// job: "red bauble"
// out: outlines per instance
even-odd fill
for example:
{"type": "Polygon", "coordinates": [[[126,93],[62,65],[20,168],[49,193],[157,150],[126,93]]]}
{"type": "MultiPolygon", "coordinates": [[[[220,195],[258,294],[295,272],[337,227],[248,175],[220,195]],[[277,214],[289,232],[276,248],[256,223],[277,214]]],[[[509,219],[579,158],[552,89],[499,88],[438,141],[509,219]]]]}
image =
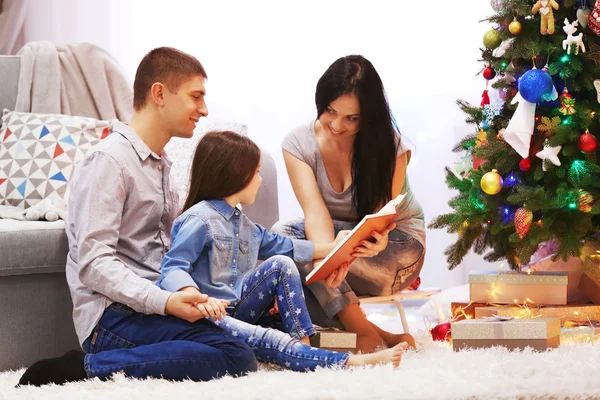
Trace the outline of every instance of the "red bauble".
{"type": "Polygon", "coordinates": [[[451,341],[451,322],[447,321],[439,324],[432,328],[430,332],[434,341],[451,341]]]}
{"type": "Polygon", "coordinates": [[[597,146],[597,140],[594,135],[593,135],[587,131],[579,137],[578,142],[578,146],[579,150],[586,153],[590,153],[596,150],[597,146]]]}
{"type": "Polygon", "coordinates": [[[489,66],[483,70],[483,75],[486,80],[490,80],[494,78],[496,75],[496,73],[494,69],[489,66]]]}
{"type": "Polygon", "coordinates": [[[421,284],[421,278],[419,277],[417,277],[415,281],[408,286],[406,290],[418,290],[421,284]]]}
{"type": "Polygon", "coordinates": [[[528,158],[523,158],[519,163],[519,167],[521,171],[526,172],[530,170],[531,166],[531,160],[528,158]]]}

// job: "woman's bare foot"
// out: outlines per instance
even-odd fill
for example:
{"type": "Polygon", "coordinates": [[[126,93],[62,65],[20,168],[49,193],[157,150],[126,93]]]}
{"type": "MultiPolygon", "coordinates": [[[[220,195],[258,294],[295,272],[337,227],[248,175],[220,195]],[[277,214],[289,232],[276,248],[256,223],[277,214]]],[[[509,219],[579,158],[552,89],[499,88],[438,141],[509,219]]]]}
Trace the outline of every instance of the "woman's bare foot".
{"type": "Polygon", "coordinates": [[[372,324],[368,320],[358,304],[351,304],[337,314],[346,331],[356,333],[357,335],[357,341],[356,352],[371,353],[382,347],[389,347],[381,336],[377,332],[372,324]]]}
{"type": "Polygon", "coordinates": [[[384,339],[388,346],[389,347],[393,347],[398,344],[403,342],[407,343],[409,349],[413,350],[417,349],[416,348],[415,340],[413,336],[409,334],[391,334],[390,332],[389,336],[385,337],[384,339]]]}
{"type": "Polygon", "coordinates": [[[374,333],[372,334],[362,335],[358,334],[357,337],[356,351],[364,354],[369,353],[373,353],[378,349],[382,347],[390,347],[392,346],[387,346],[386,342],[379,336],[374,333]]]}
{"type": "Polygon", "coordinates": [[[392,363],[394,367],[398,367],[400,363],[403,353],[408,347],[407,343],[403,342],[391,348],[373,353],[369,354],[351,355],[347,361],[346,366],[355,366],[368,365],[387,364],[392,363]]]}
{"type": "Polygon", "coordinates": [[[376,325],[370,322],[371,325],[377,334],[384,340],[388,347],[393,347],[400,343],[405,342],[407,343],[410,349],[416,349],[415,341],[412,335],[406,333],[402,334],[394,334],[389,332],[382,329],[376,325]]]}

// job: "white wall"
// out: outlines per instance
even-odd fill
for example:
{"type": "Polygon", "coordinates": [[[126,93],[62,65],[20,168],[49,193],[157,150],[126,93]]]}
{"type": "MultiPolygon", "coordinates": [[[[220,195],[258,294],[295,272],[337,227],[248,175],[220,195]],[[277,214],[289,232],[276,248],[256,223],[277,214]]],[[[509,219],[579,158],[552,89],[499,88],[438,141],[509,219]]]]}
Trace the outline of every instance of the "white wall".
{"type": "MultiPolygon", "coordinates": [[[[477,22],[492,12],[488,1],[474,0],[455,2],[432,0],[427,2],[405,1],[356,1],[350,0],[289,2],[275,1],[121,0],[49,0],[35,2],[36,8],[30,13],[26,28],[27,40],[48,40],[59,43],[88,41],[100,45],[116,56],[132,79],[139,61],[150,48],[166,45],[176,47],[195,55],[204,65],[209,76],[207,101],[211,117],[248,123],[250,137],[274,155],[278,168],[281,219],[302,215],[285,172],[279,144],[285,133],[315,115],[314,90],[318,78],[335,59],[346,54],[362,54],[372,61],[384,81],[391,107],[404,135],[416,148],[408,171],[413,189],[424,208],[428,222],[434,217],[449,210],[447,200],[454,195],[445,185],[443,168],[458,159],[451,149],[458,140],[473,129],[464,123],[464,116],[454,103],[458,97],[478,104],[485,85],[483,78],[476,77],[483,33],[490,27],[477,22]]],[[[444,231],[429,231],[426,264],[421,276],[425,286],[448,287],[466,282],[466,271],[472,268],[491,268],[473,255],[455,271],[447,271],[443,250],[456,239],[444,231]]]]}

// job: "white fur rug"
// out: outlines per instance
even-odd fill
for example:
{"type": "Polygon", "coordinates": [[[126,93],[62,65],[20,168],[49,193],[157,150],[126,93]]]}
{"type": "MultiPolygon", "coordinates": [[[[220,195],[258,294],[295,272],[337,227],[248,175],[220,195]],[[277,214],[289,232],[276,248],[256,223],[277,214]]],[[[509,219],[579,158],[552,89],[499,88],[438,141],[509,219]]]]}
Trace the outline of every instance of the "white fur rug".
{"type": "Polygon", "coordinates": [[[23,371],[0,373],[0,400],[43,399],[54,400],[60,399],[145,400],[152,398],[217,400],[230,399],[361,399],[549,399],[600,398],[600,343],[575,344],[568,343],[555,350],[542,353],[525,352],[509,352],[502,348],[453,352],[448,344],[433,342],[425,333],[416,338],[421,348],[418,352],[406,353],[398,370],[388,366],[347,370],[322,370],[312,373],[296,373],[265,368],[244,378],[233,379],[229,377],[205,383],[185,382],[178,383],[155,379],[142,381],[130,380],[119,374],[107,383],[96,380],[59,386],[13,388],[23,371]]]}

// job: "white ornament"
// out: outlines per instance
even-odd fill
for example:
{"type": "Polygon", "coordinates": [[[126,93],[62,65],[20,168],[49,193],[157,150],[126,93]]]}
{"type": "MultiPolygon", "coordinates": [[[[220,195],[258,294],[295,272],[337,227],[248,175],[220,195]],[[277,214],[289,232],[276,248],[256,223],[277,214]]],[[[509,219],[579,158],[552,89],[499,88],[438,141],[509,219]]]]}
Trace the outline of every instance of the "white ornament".
{"type": "Polygon", "coordinates": [[[580,48],[584,54],[586,51],[585,46],[583,42],[583,33],[579,33],[577,36],[573,36],[577,29],[578,24],[578,20],[574,20],[571,24],[567,18],[565,18],[564,23],[563,31],[567,34],[567,39],[563,40],[562,44],[563,50],[567,50],[567,54],[571,54],[571,46],[576,45],[575,51],[575,55],[578,55],[580,48]]]}
{"type": "Polygon", "coordinates": [[[456,177],[462,180],[470,172],[473,166],[472,161],[472,156],[468,151],[467,154],[461,157],[460,161],[454,162],[454,166],[451,170],[456,177]]]}
{"type": "Polygon", "coordinates": [[[589,8],[580,8],[579,10],[578,8],[576,15],[579,22],[579,24],[582,28],[586,28],[588,25],[588,19],[589,15],[591,12],[589,8]]]}
{"type": "Polygon", "coordinates": [[[516,38],[512,37],[501,42],[500,46],[495,49],[494,49],[492,53],[493,57],[500,58],[504,56],[506,52],[511,46],[513,42],[516,38]]]}
{"type": "Polygon", "coordinates": [[[600,102],[600,80],[594,80],[593,84],[597,92],[597,100],[599,104],[600,102]]]}
{"type": "Polygon", "coordinates": [[[535,117],[536,103],[527,102],[518,92],[513,99],[511,104],[519,103],[519,104],[508,125],[506,128],[503,136],[505,141],[523,158],[527,158],[529,156],[529,152],[531,137],[534,131],[535,117]]]}
{"type": "MultiPolygon", "coordinates": [[[[544,161],[548,160],[549,161],[556,166],[560,166],[561,163],[558,157],[558,154],[562,148],[562,146],[558,146],[554,147],[550,147],[547,140],[544,145],[544,149],[536,154],[536,156],[544,161]]],[[[544,172],[547,170],[545,161],[542,165],[542,168],[544,172]]]]}

